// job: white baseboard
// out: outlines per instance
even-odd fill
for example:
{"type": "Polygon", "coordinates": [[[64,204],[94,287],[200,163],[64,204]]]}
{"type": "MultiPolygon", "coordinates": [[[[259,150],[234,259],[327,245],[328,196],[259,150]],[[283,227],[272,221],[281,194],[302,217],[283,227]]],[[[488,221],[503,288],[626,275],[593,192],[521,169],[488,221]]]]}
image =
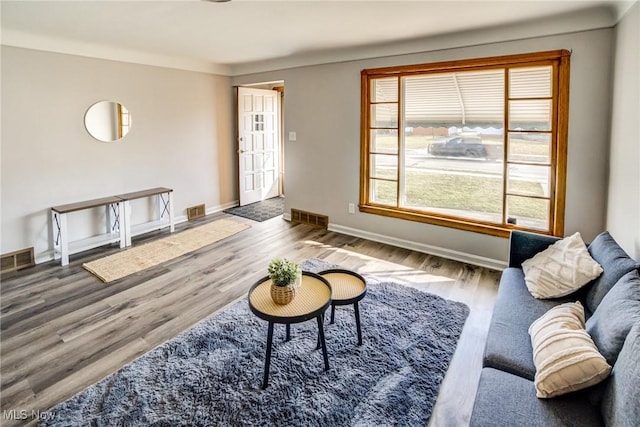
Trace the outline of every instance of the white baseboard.
{"type": "MultiPolygon", "coordinates": [[[[479,266],[498,270],[502,270],[508,266],[506,262],[435,246],[371,232],[335,224],[330,223],[327,230],[348,235],[420,252],[442,257],[479,266]]],[[[224,204],[207,208],[205,213],[208,215],[222,211],[239,205],[238,200],[224,204]]],[[[39,254],[36,258],[36,264],[49,261],[53,259],[53,251],[47,251],[39,254]]],[[[174,218],[175,225],[189,220],[186,215],[182,215],[174,218]]],[[[291,216],[290,212],[284,212],[282,218],[287,221],[291,221],[291,216]]]]}
{"type": "Polygon", "coordinates": [[[239,202],[240,201],[237,200],[230,202],[220,205],[212,207],[210,207],[206,209],[206,213],[207,215],[215,213],[220,212],[227,209],[239,206],[239,202]]]}
{"type": "MultiPolygon", "coordinates": [[[[234,200],[234,201],[223,204],[210,207],[206,208],[205,213],[207,215],[216,213],[221,212],[227,209],[239,206],[239,200],[234,200]]],[[[182,223],[188,221],[188,217],[185,215],[181,215],[183,216],[174,217],[174,223],[177,224],[182,223]]]]}
{"type": "Polygon", "coordinates": [[[390,245],[433,255],[491,269],[502,270],[507,267],[507,262],[488,258],[444,248],[389,236],[330,223],[328,229],[331,231],[390,245]]]}
{"type": "Polygon", "coordinates": [[[38,264],[50,261],[54,259],[53,250],[47,250],[36,255],[35,258],[35,263],[38,264]]]}

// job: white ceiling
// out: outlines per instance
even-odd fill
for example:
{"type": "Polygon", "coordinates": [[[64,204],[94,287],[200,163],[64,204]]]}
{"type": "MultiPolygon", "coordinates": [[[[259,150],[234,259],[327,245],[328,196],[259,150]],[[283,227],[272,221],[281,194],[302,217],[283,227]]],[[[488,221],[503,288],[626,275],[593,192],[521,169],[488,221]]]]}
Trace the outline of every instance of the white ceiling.
{"type": "Polygon", "coordinates": [[[225,3],[212,3],[198,0],[144,1],[9,1],[1,0],[2,45],[14,46],[232,75],[293,66],[402,53],[397,44],[404,43],[412,51],[429,50],[428,42],[445,34],[452,41],[456,35],[511,26],[515,38],[531,36],[533,31],[542,34],[612,26],[637,1],[590,0],[584,1],[562,0],[510,0],[486,1],[438,0],[391,1],[299,0],[295,1],[235,0],[225,3]],[[530,32],[518,34],[518,29],[528,22],[530,32]],[[574,24],[552,25],[561,18],[574,24]]]}

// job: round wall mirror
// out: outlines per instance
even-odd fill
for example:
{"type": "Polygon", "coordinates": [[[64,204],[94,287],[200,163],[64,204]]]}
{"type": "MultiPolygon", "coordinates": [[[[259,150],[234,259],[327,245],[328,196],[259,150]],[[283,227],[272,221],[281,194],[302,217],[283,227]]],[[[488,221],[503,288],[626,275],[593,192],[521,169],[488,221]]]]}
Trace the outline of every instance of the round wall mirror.
{"type": "Polygon", "coordinates": [[[131,127],[131,116],[127,108],[118,102],[108,101],[101,101],[92,105],[87,111],[84,119],[86,128],[89,134],[94,138],[103,142],[111,142],[116,141],[124,137],[129,131],[131,127]]]}

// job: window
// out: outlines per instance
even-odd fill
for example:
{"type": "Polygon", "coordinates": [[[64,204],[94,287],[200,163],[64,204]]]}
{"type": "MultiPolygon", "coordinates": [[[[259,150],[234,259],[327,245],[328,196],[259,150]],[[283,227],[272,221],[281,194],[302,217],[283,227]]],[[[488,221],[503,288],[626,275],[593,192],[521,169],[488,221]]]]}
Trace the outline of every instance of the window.
{"type": "Polygon", "coordinates": [[[569,51],[557,51],[408,66],[362,70],[361,175],[360,211],[507,237],[513,228],[554,235],[563,235],[567,132],[569,51]]]}

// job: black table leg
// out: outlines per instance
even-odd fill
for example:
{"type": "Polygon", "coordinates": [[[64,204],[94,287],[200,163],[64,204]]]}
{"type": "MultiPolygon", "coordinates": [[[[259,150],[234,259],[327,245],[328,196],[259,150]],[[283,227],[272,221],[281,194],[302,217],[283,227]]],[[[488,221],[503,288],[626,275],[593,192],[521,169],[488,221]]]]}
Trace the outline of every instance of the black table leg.
{"type": "MultiPolygon", "coordinates": [[[[316,347],[315,350],[317,350],[321,348],[320,335],[320,329],[318,332],[316,347]]],[[[322,323],[324,323],[324,314],[323,312],[320,316],[322,323]]]]}
{"type": "Polygon", "coordinates": [[[359,310],[359,306],[357,300],[354,304],[354,309],[356,321],[358,340],[358,345],[362,345],[362,338],[361,327],[359,310]]]}
{"type": "Polygon", "coordinates": [[[270,360],[272,349],[273,330],[274,326],[273,322],[269,322],[268,329],[267,346],[266,353],[265,366],[263,382],[262,389],[266,389],[268,385],[268,380],[270,365],[270,360]]]}
{"type": "Polygon", "coordinates": [[[290,324],[286,324],[286,340],[284,341],[290,341],[290,324]]]}
{"type": "Polygon", "coordinates": [[[319,330],[319,337],[321,344],[323,352],[323,355],[325,367],[325,371],[329,369],[329,365],[327,352],[324,332],[323,325],[323,320],[321,315],[317,317],[317,321],[319,330]]]}
{"type": "Polygon", "coordinates": [[[335,306],[333,303],[331,306],[331,319],[330,324],[334,324],[335,307],[335,306]]]}

